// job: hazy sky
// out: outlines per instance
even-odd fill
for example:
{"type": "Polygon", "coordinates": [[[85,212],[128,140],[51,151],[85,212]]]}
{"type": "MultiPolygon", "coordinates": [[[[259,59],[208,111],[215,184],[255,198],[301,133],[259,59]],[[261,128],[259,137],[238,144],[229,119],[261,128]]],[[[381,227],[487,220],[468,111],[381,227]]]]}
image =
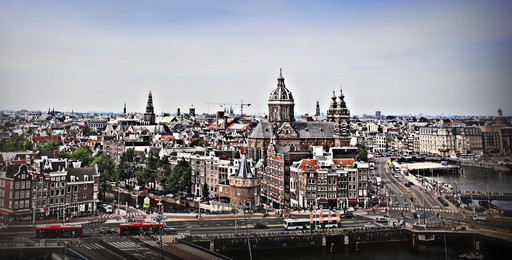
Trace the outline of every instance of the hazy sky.
{"type": "Polygon", "coordinates": [[[112,1],[12,1],[0,0],[0,109],[26,109],[72,111],[102,111],[121,112],[125,101],[129,112],[144,112],[148,92],[152,90],[155,110],[174,113],[178,107],[187,112],[192,103],[199,113],[216,111],[219,106],[211,103],[252,103],[243,110],[249,114],[266,113],[269,94],[276,86],[279,68],[283,68],[286,86],[294,95],[297,114],[314,113],[317,99],[324,114],[333,91],[342,87],[352,114],[373,114],[376,109],[385,114],[418,114],[494,115],[500,106],[505,115],[512,115],[512,1],[408,1],[134,1],[126,0],[112,1]]]}

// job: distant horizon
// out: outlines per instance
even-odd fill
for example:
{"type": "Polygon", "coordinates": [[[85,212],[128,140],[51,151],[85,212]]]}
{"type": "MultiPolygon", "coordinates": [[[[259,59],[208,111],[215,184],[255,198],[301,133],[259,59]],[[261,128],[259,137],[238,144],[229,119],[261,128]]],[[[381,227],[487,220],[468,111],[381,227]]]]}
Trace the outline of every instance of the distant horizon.
{"type": "MultiPolygon", "coordinates": [[[[478,115],[446,114],[430,114],[422,113],[414,114],[410,113],[396,114],[386,114],[381,112],[381,117],[391,116],[402,117],[423,117],[421,116],[430,117],[497,117],[497,112],[493,115],[478,115]]],[[[123,115],[123,112],[103,111],[78,111],[74,110],[70,111],[62,111],[55,108],[55,112],[67,114],[102,114],[123,115]]],[[[0,109],[0,112],[16,112],[25,111],[32,112],[37,111],[43,113],[48,113],[48,110],[32,109],[0,109]]],[[[375,112],[372,113],[350,114],[351,117],[355,116],[359,117],[370,116],[375,116],[375,112]]],[[[165,114],[174,115],[178,114],[175,112],[163,112],[156,110],[155,115],[157,116],[161,116],[165,114]]],[[[244,116],[256,116],[263,117],[267,115],[267,113],[263,113],[251,114],[244,113],[244,116]]],[[[144,111],[127,111],[127,115],[140,114],[144,114],[144,111]]],[[[196,114],[202,114],[215,115],[217,112],[210,112],[210,113],[198,111],[196,109],[196,114]]],[[[295,112],[295,117],[307,115],[314,116],[314,114],[304,113],[306,114],[299,114],[295,112]]],[[[190,112],[187,110],[181,110],[180,113],[187,114],[190,112]]],[[[233,109],[234,115],[239,116],[235,109],[233,109]]],[[[326,116],[326,112],[321,112],[322,117],[326,116]]],[[[505,114],[504,113],[503,117],[512,117],[505,114]]]]}

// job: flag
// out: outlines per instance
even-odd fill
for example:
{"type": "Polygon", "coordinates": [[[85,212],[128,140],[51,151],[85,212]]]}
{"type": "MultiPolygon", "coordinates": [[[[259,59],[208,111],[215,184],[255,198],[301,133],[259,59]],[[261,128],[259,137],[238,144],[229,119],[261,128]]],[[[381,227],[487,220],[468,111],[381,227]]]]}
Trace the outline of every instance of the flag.
{"type": "Polygon", "coordinates": [[[320,215],[319,223],[322,224],[323,222],[323,212],[320,212],[319,217],[320,215]]]}
{"type": "Polygon", "coordinates": [[[310,213],[310,223],[313,224],[314,222],[314,214],[312,213],[310,213]]]}
{"type": "Polygon", "coordinates": [[[332,223],[332,213],[333,212],[329,211],[328,216],[328,222],[331,223],[332,223]]]}

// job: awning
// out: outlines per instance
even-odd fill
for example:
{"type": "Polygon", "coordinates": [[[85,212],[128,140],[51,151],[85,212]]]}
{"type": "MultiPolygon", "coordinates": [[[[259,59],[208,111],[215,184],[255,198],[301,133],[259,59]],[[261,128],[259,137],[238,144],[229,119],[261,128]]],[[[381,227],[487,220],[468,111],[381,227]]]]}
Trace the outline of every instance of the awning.
{"type": "Polygon", "coordinates": [[[359,201],[357,200],[349,200],[348,203],[350,206],[358,205],[359,203],[359,201]]]}
{"type": "Polygon", "coordinates": [[[12,212],[7,210],[1,209],[0,208],[0,213],[6,215],[12,214],[12,212]]]}

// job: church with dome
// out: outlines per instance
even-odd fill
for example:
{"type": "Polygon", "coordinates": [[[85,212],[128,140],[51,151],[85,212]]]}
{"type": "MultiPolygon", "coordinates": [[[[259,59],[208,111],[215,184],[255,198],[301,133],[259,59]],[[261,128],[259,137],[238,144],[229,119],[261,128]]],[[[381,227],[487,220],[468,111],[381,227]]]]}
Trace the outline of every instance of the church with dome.
{"type": "Polygon", "coordinates": [[[347,108],[341,89],[338,97],[334,92],[327,113],[327,121],[321,122],[316,121],[310,122],[299,122],[295,120],[294,113],[295,102],[291,91],[286,87],[284,78],[281,69],[277,82],[277,87],[271,91],[268,101],[268,120],[263,120],[254,128],[252,133],[248,139],[248,157],[252,159],[256,162],[267,157],[267,149],[271,143],[282,153],[293,152],[310,152],[313,146],[322,146],[327,150],[331,147],[350,146],[350,112],[347,108]]]}

